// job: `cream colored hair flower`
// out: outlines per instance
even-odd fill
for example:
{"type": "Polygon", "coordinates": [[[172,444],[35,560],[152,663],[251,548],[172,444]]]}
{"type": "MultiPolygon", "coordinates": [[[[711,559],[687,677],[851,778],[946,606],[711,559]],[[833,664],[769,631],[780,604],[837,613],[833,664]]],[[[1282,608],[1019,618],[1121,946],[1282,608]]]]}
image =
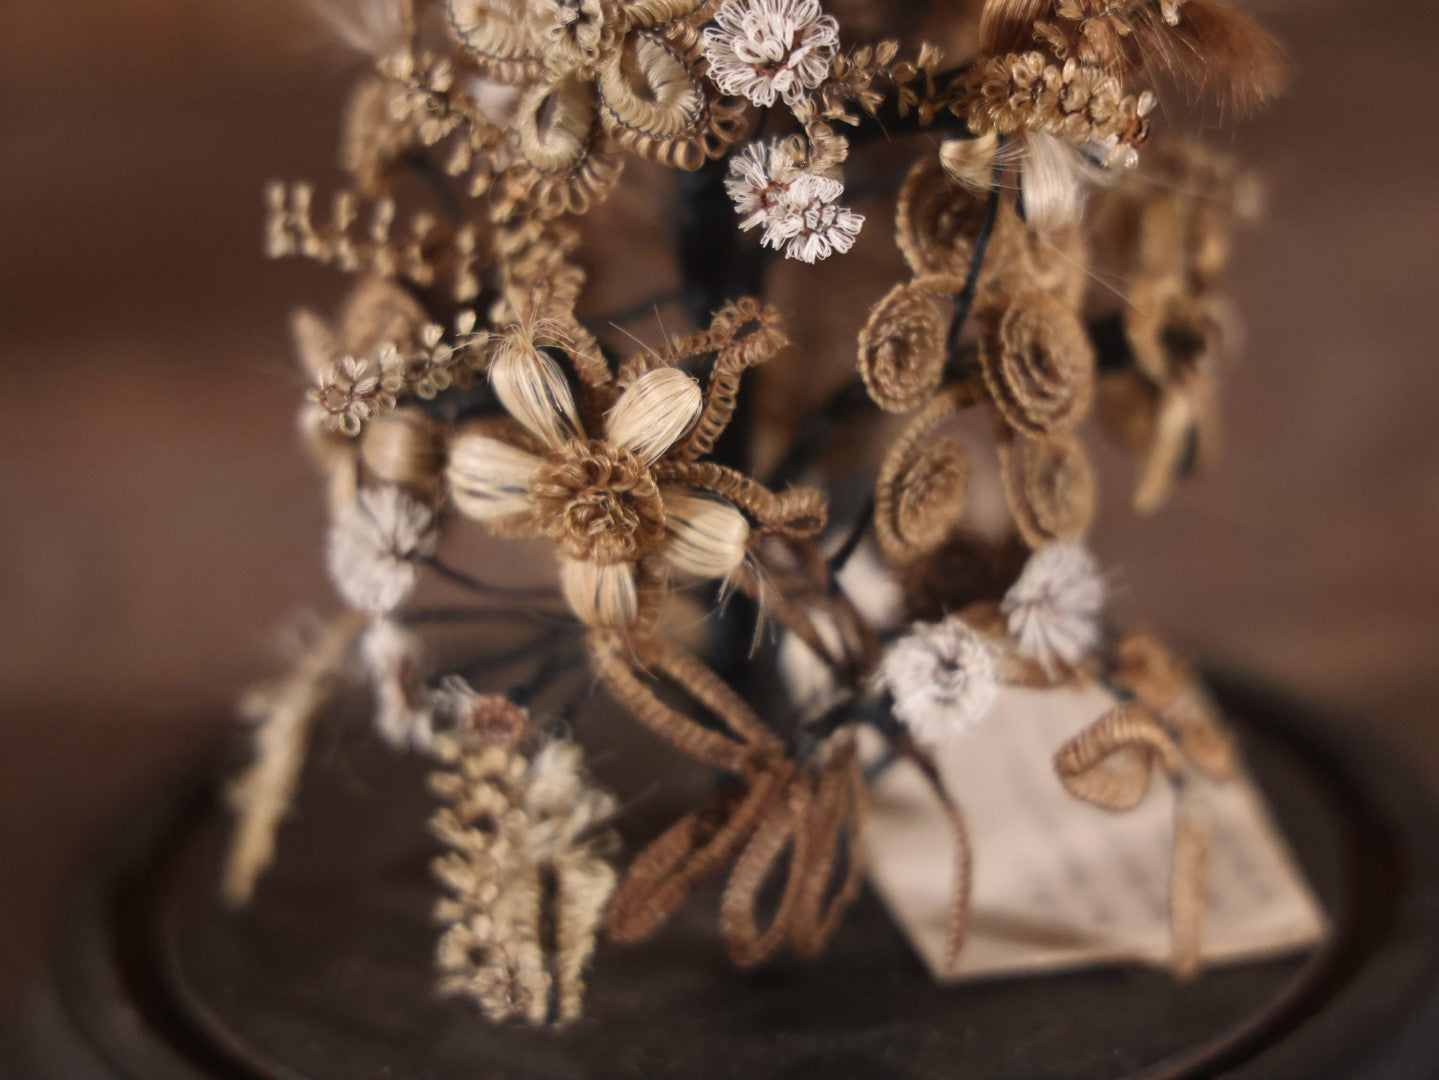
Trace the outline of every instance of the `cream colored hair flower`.
{"type": "Polygon", "coordinates": [[[485,522],[526,515],[531,529],[554,541],[561,560],[561,587],[573,611],[587,625],[612,628],[628,627],[638,616],[637,566],[655,556],[676,570],[703,578],[723,578],[741,566],[751,530],[743,514],[729,501],[680,485],[662,485],[653,468],[701,416],[704,396],[694,378],[666,366],[642,372],[624,389],[605,418],[603,438],[589,438],[581,424],[571,392],[556,361],[521,338],[510,338],[510,346],[498,350],[490,373],[494,390],[507,411],[544,448],[538,453],[484,434],[462,435],[452,447],[449,475],[452,499],[463,514],[485,522]]]}

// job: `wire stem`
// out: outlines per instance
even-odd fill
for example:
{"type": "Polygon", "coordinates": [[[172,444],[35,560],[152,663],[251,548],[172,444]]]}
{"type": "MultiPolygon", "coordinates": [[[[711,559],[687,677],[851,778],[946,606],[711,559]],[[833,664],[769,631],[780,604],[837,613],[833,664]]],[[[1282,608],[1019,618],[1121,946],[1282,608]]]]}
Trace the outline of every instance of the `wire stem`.
{"type": "Polygon", "coordinates": [[[513,587],[496,585],[482,581],[464,572],[451,567],[433,556],[422,559],[423,564],[446,580],[461,587],[484,596],[505,598],[526,602],[531,602],[557,598],[557,593],[553,588],[544,586],[526,587],[513,587]]]}
{"type": "Polygon", "coordinates": [[[982,223],[975,240],[974,247],[964,285],[956,300],[956,306],[947,337],[947,355],[952,358],[958,353],[959,340],[974,303],[985,258],[997,218],[1000,198],[999,168],[996,164],[982,223]]]}

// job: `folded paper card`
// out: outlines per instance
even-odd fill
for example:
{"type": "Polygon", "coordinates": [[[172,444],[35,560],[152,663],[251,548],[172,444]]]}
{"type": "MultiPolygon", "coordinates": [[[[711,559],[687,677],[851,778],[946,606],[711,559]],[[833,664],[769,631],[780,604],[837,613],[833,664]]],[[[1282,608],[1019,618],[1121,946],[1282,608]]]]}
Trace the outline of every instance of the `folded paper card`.
{"type": "MultiPolygon", "coordinates": [[[[973,854],[971,907],[965,946],[955,964],[946,963],[945,946],[952,888],[952,835],[934,795],[913,766],[899,761],[886,767],[873,785],[873,807],[865,833],[871,880],[936,979],[945,981],[974,976],[1061,969],[1099,963],[1138,962],[1167,966],[1170,960],[1169,882],[1175,794],[1168,785],[1156,782],[1140,805],[1123,813],[1106,810],[1074,798],[1052,768],[1055,751],[1116,702],[1107,690],[1091,686],[1063,690],[1004,687],[984,724],[936,750],[936,764],[968,823],[973,854]]],[[[1207,964],[1240,961],[1291,951],[1323,940],[1327,923],[1252,781],[1243,773],[1223,784],[1205,782],[1199,795],[1211,828],[1201,959],[1207,964]]]]}

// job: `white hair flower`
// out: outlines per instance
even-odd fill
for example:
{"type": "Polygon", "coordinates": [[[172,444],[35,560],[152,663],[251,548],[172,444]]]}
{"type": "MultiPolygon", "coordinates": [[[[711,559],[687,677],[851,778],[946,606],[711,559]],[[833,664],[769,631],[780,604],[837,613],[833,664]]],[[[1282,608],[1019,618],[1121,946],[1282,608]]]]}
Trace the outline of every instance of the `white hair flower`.
{"type": "Polygon", "coordinates": [[[338,514],[329,533],[328,568],[339,593],[355,608],[377,615],[387,614],[400,604],[414,588],[418,574],[416,562],[433,555],[438,540],[432,511],[396,487],[388,485],[359,492],[355,502],[338,514]]]}
{"type": "Polygon", "coordinates": [[[798,179],[791,188],[791,195],[784,212],[773,220],[767,229],[764,241],[770,247],[778,248],[782,246],[786,257],[812,264],[833,254],[849,252],[863,225],[864,217],[847,208],[824,200],[820,195],[809,193],[818,189],[801,183],[810,178],[811,174],[798,179]]]}
{"type": "Polygon", "coordinates": [[[863,224],[863,216],[836,204],[844,189],[840,180],[796,167],[779,138],[764,142],[753,143],[733,159],[725,186],[741,219],[740,226],[744,231],[763,225],[763,244],[772,248],[783,249],[786,256],[812,263],[835,252],[844,253],[851,248],[863,224]]]}
{"type": "Polygon", "coordinates": [[[876,686],[892,695],[894,717],[909,727],[917,742],[932,744],[941,742],[980,722],[991,708],[997,693],[997,676],[994,655],[986,640],[959,617],[953,615],[935,624],[915,624],[909,633],[893,642],[884,653],[875,678],[876,686]]]}
{"type": "Polygon", "coordinates": [[[421,677],[423,661],[419,639],[414,634],[389,617],[373,620],[360,639],[358,651],[371,683],[375,706],[372,726],[381,739],[395,749],[428,750],[434,734],[434,712],[421,677]]]}
{"type": "Polygon", "coordinates": [[[784,139],[775,138],[762,142],[752,142],[731,160],[729,177],[724,184],[741,218],[740,227],[745,230],[770,223],[784,214],[797,198],[833,202],[844,192],[842,181],[798,168],[784,139]]]}
{"type": "Polygon", "coordinates": [[[1100,618],[1105,600],[1105,586],[1092,555],[1078,542],[1052,543],[1033,553],[1001,604],[1020,654],[1034,660],[1051,673],[1058,664],[1073,666],[1098,645],[1100,638],[1100,618]]]}
{"type": "Polygon", "coordinates": [[[743,96],[756,105],[769,107],[780,97],[791,106],[825,79],[839,44],[839,26],[834,17],[823,13],[818,0],[726,0],[715,13],[714,24],[703,32],[703,47],[712,81],[725,94],[743,96]]]}
{"type": "Polygon", "coordinates": [[[777,203],[787,189],[788,183],[777,176],[780,166],[790,166],[790,156],[782,150],[782,140],[777,138],[766,141],[753,141],[731,159],[728,177],[723,184],[741,218],[740,228],[746,231],[764,224],[777,203]]]}

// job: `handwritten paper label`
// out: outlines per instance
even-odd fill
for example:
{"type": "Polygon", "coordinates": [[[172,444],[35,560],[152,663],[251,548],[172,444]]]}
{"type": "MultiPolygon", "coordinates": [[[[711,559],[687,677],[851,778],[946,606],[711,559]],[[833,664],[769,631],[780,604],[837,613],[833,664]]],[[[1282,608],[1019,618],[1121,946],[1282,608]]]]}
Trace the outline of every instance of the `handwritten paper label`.
{"type": "MultiPolygon", "coordinates": [[[[890,764],[876,780],[866,838],[871,880],[937,981],[968,977],[1131,961],[1168,965],[1170,954],[1168,895],[1174,797],[1169,785],[1158,779],[1140,805],[1126,812],[1110,812],[1071,797],[1054,774],[1052,760],[1059,747],[1107,710],[1115,699],[1101,688],[1046,690],[1005,687],[985,723],[938,750],[936,761],[969,826],[973,848],[972,896],[966,945],[952,969],[943,960],[951,881],[951,834],[929,789],[909,763],[890,764]]],[[[1220,784],[1205,784],[1202,794],[1212,830],[1202,959],[1210,965],[1279,954],[1317,943],[1326,933],[1325,919],[1248,775],[1220,784]]]]}

